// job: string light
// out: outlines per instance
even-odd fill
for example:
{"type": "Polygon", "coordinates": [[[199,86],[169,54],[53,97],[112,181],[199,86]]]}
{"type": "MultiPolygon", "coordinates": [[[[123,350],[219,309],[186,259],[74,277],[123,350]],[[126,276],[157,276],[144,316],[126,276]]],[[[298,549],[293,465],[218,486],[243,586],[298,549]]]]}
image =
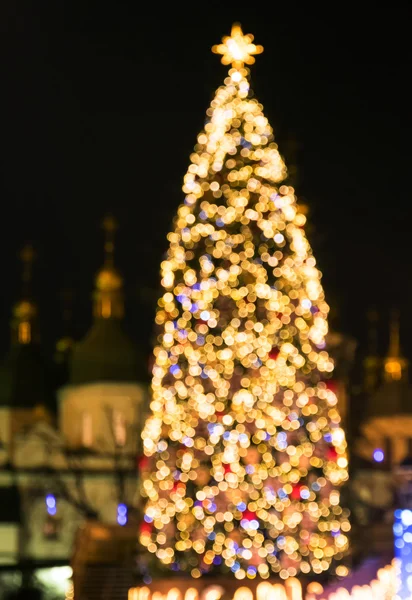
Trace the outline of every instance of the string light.
{"type": "Polygon", "coordinates": [[[168,236],[170,247],[161,267],[163,294],[158,303],[156,322],[160,330],[153,371],[151,413],[143,430],[144,454],[152,459],[143,478],[143,494],[147,499],[140,540],[167,567],[188,572],[195,578],[213,570],[232,572],[237,579],[268,578],[273,571],[285,580],[301,573],[322,573],[348,549],[348,511],[341,508],[338,488],[347,478],[346,444],[334,393],[325,382],[334,365],[324,348],[328,309],[321,283],[321,276],[304,231],[305,215],[299,210],[293,188],[281,183],[287,173],[261,105],[250,95],[247,65],[254,50],[238,28],[226,42],[225,62],[233,65],[208,109],[205,129],[199,135],[183,185],[185,200],[178,210],[174,229],[168,236]]]}
{"type": "Polygon", "coordinates": [[[47,513],[52,516],[55,516],[57,512],[57,504],[55,496],[52,494],[47,494],[45,500],[47,513]]]}
{"type": "Polygon", "coordinates": [[[117,523],[122,526],[126,526],[128,519],[128,512],[126,504],[120,503],[117,508],[117,523]]]}

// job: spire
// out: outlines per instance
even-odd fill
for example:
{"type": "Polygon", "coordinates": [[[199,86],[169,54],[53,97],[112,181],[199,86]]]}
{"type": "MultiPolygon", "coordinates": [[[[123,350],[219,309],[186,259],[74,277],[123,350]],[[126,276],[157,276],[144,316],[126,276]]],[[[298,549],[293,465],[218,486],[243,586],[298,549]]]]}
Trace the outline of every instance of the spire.
{"type": "Polygon", "coordinates": [[[117,223],[112,215],[108,215],[103,219],[102,227],[105,233],[104,251],[105,255],[103,267],[98,273],[96,279],[96,288],[94,296],[95,300],[94,305],[94,313],[95,317],[104,319],[115,318],[119,319],[123,317],[124,308],[123,303],[123,295],[122,290],[123,282],[121,277],[114,266],[114,243],[115,233],[117,229],[117,223]]]}
{"type": "Polygon", "coordinates": [[[28,244],[24,247],[20,253],[20,258],[23,264],[22,275],[22,297],[13,308],[13,318],[11,323],[12,333],[12,343],[22,345],[31,344],[34,340],[35,333],[34,327],[37,314],[37,308],[32,298],[32,293],[31,289],[33,265],[35,258],[35,254],[32,246],[28,244]]]}
{"type": "Polygon", "coordinates": [[[406,370],[407,362],[404,357],[401,356],[400,341],[400,329],[399,312],[393,310],[390,327],[390,338],[388,354],[384,362],[385,375],[386,381],[401,380],[403,376],[403,372],[406,370]]]}
{"type": "Polygon", "coordinates": [[[118,226],[116,221],[112,215],[108,214],[104,219],[102,223],[102,228],[105,233],[105,242],[104,246],[105,256],[105,267],[113,267],[114,263],[114,243],[115,233],[117,230],[118,226]]]}
{"type": "Polygon", "coordinates": [[[390,336],[389,353],[389,357],[398,358],[400,357],[400,335],[399,331],[400,327],[399,322],[399,311],[394,311],[392,315],[390,327],[390,336]]]}
{"type": "Polygon", "coordinates": [[[55,359],[56,363],[64,364],[65,363],[74,343],[72,334],[73,300],[74,295],[72,289],[67,288],[62,291],[62,300],[63,308],[62,312],[63,328],[62,334],[56,343],[56,348],[55,359]]]}
{"type": "Polygon", "coordinates": [[[367,355],[364,361],[365,377],[364,385],[367,392],[371,392],[377,388],[379,376],[379,368],[380,360],[378,354],[378,341],[377,326],[379,318],[378,312],[374,309],[370,309],[367,314],[368,326],[367,338],[368,340],[368,348],[367,355]]]}

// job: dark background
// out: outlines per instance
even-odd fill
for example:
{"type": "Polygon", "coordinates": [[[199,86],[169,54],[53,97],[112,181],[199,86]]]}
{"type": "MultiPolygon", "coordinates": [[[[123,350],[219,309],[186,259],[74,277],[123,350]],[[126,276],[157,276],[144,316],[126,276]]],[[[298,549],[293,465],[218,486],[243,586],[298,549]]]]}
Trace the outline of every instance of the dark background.
{"type": "Polygon", "coordinates": [[[227,72],[209,48],[229,32],[233,21],[238,21],[266,48],[252,69],[252,84],[288,163],[296,166],[296,190],[310,206],[311,241],[323,275],[327,297],[334,310],[333,325],[365,342],[366,312],[374,304],[380,313],[382,351],[386,350],[387,322],[391,306],[401,310],[403,348],[412,355],[410,310],[412,305],[412,235],[410,202],[411,144],[411,9],[403,2],[377,9],[375,4],[325,4],[326,11],[311,3],[244,3],[245,9],[228,2],[146,4],[139,7],[137,2],[2,1],[0,11],[1,148],[1,259],[0,350],[6,351],[9,341],[8,324],[11,306],[20,293],[18,251],[26,241],[32,241],[38,254],[35,272],[35,293],[40,306],[44,344],[49,351],[64,328],[62,316],[65,303],[72,305],[72,334],[80,338],[90,325],[93,278],[102,261],[103,236],[99,226],[106,211],[112,211],[120,223],[115,260],[125,278],[127,291],[127,325],[131,334],[148,350],[159,278],[159,266],[173,216],[182,199],[181,184],[195,140],[203,125],[205,110],[227,72]]]}

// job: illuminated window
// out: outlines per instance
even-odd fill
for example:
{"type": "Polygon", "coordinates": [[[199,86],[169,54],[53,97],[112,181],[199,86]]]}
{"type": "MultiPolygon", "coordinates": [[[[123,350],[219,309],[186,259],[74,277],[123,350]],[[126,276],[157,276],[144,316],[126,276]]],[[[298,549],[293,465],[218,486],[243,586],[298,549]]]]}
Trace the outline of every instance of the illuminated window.
{"type": "Polygon", "coordinates": [[[92,420],[90,413],[84,412],[82,418],[82,427],[81,434],[82,438],[81,441],[83,447],[87,448],[91,446],[93,441],[92,420]]]}
{"type": "Polygon", "coordinates": [[[44,537],[48,540],[57,540],[59,536],[61,527],[61,523],[59,518],[51,516],[52,515],[47,514],[44,524],[43,529],[43,533],[44,537]]]}
{"type": "Polygon", "coordinates": [[[45,538],[49,540],[54,540],[58,538],[60,530],[60,520],[57,516],[57,502],[56,497],[52,494],[47,494],[45,498],[46,509],[47,513],[44,524],[43,529],[43,533],[45,538]]]}
{"type": "Polygon", "coordinates": [[[22,344],[29,344],[31,341],[31,330],[30,323],[25,321],[21,323],[20,322],[18,329],[18,334],[19,342],[22,344]]]}
{"type": "Polygon", "coordinates": [[[120,411],[114,408],[113,413],[113,430],[114,434],[115,442],[117,446],[124,446],[126,443],[126,424],[124,414],[120,411]]]}

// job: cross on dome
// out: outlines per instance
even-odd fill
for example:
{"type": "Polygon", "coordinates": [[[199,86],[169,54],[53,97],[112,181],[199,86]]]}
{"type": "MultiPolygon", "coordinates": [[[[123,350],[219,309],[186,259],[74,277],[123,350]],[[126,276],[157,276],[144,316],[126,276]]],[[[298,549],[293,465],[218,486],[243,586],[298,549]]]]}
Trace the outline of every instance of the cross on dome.
{"type": "Polygon", "coordinates": [[[249,65],[254,63],[255,59],[253,55],[263,53],[263,46],[252,44],[254,37],[251,33],[244,35],[240,24],[236,23],[232,25],[231,36],[226,36],[221,39],[223,43],[212,47],[214,53],[222,55],[221,62],[226,65],[232,64],[233,67],[239,68],[245,64],[249,65]]]}

